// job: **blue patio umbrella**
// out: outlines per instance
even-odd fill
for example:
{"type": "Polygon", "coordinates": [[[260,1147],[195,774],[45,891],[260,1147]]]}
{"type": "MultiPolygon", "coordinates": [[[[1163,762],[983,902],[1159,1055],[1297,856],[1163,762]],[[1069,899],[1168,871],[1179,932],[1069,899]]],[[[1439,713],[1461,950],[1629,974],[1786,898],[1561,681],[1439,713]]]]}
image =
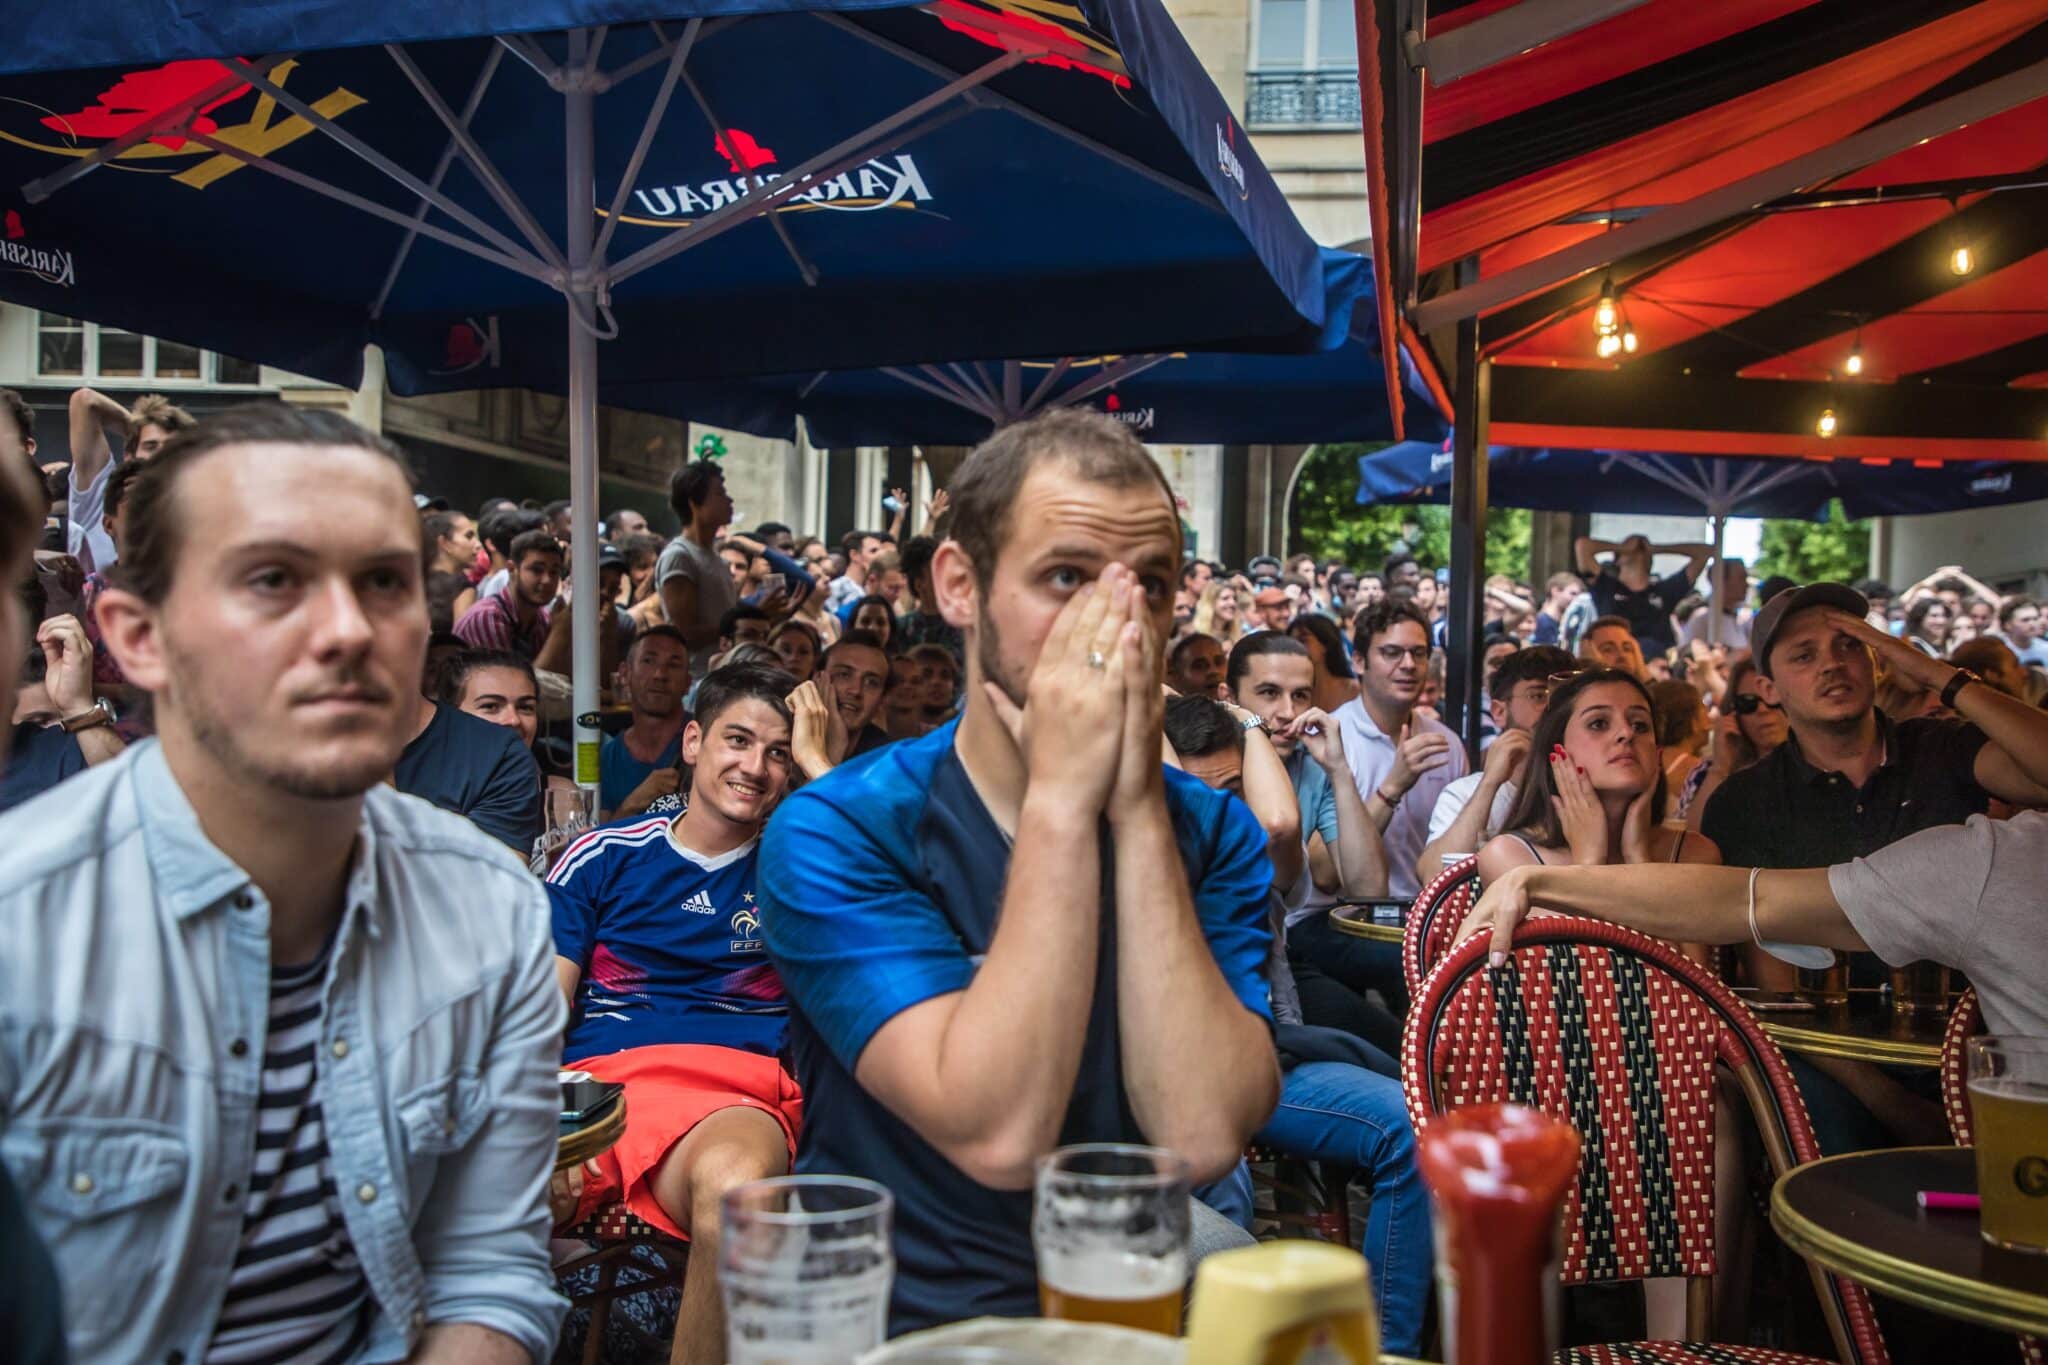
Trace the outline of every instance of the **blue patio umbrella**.
{"type": "MultiPolygon", "coordinates": [[[[1158,1],[826,0],[799,11],[773,0],[503,0],[477,5],[305,0],[166,6],[139,0],[80,0],[16,17],[0,55],[0,299],[134,329],[353,385],[366,342],[382,346],[398,393],[520,386],[568,393],[572,499],[593,505],[600,361],[608,385],[1081,352],[1303,351],[1341,343],[1362,278],[1333,276],[1158,1]]],[[[596,780],[596,545],[574,545],[577,777],[596,780]]]]}
{"type": "MultiPolygon", "coordinates": [[[[625,406],[689,412],[699,420],[768,437],[792,439],[800,416],[813,443],[832,448],[922,443],[968,445],[987,437],[994,428],[1053,406],[1088,406],[1115,416],[1148,441],[1180,443],[1269,444],[1383,440],[1393,433],[1376,336],[1370,329],[1370,298],[1364,298],[1353,312],[1364,332],[1338,349],[1289,355],[1195,352],[1086,356],[993,365],[940,364],[764,376],[672,386],[626,386],[606,392],[625,406]]],[[[1448,427],[1405,354],[1401,358],[1407,431],[1427,436],[1448,435],[1448,427]]],[[[1346,253],[1328,251],[1332,276],[1366,266],[1346,253]]]]}
{"type": "MultiPolygon", "coordinates": [[[[1825,520],[1830,500],[1839,498],[1849,517],[1934,513],[2048,498],[2048,467],[2025,463],[1955,462],[1922,467],[1909,461],[1846,459],[1825,461],[1493,446],[1489,453],[1489,500],[1493,505],[1540,510],[1825,520]]],[[[1359,504],[1448,502],[1451,456],[1448,443],[1402,442],[1359,457],[1359,504]]]]}

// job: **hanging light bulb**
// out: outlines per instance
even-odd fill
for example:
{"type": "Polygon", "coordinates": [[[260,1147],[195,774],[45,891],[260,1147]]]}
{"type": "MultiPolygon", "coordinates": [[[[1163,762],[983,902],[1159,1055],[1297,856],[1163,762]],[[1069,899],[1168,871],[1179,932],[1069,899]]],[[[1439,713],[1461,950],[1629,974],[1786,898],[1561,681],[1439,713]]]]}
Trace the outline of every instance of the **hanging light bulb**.
{"type": "Polygon", "coordinates": [[[1816,425],[1817,434],[1822,438],[1831,438],[1836,435],[1838,427],[1838,419],[1835,411],[1831,406],[1824,409],[1819,418],[1816,425]]]}
{"type": "Polygon", "coordinates": [[[1623,348],[1624,343],[1621,337],[1613,333],[1609,333],[1599,337],[1596,346],[1596,353],[1602,358],[1611,358],[1623,348]]]}
{"type": "Polygon", "coordinates": [[[1972,245],[1961,221],[1959,203],[1951,199],[1952,216],[1949,244],[1948,267],[1953,275],[1960,277],[1969,275],[1974,270],[1976,261],[1972,245]]]}
{"type": "Polygon", "coordinates": [[[1610,277],[1603,280],[1594,316],[1596,334],[1603,336],[1613,333],[1617,326],[1617,310],[1614,290],[1610,277]]]}
{"type": "Polygon", "coordinates": [[[1856,376],[1862,373],[1864,365],[1864,361],[1859,342],[1850,352],[1845,362],[1844,368],[1846,373],[1851,376],[1856,376]]]}
{"type": "Polygon", "coordinates": [[[1631,326],[1626,326],[1621,335],[1622,348],[1626,353],[1633,354],[1638,350],[1638,337],[1631,326]]]}

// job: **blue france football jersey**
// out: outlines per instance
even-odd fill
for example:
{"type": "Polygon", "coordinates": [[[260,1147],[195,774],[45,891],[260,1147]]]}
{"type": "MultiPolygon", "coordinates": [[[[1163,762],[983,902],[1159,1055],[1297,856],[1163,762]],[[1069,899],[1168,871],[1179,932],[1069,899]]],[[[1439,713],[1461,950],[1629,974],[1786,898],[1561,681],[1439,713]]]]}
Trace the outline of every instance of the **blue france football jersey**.
{"type": "Polygon", "coordinates": [[[758,840],[713,859],[683,848],[670,835],[671,816],[641,816],[600,827],[573,843],[547,878],[557,954],[582,968],[563,1056],[570,1061],[655,1044],[711,1044],[771,1055],[781,1047],[788,1007],[779,978],[765,956],[755,895],[758,840]]]}

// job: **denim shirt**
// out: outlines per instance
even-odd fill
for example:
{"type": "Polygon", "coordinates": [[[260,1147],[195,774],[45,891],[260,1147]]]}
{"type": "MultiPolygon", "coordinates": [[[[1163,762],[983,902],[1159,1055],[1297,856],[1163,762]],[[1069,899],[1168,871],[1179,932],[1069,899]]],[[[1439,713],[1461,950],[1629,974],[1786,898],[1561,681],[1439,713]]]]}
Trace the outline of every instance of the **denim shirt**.
{"type": "MultiPolygon", "coordinates": [[[[247,875],[208,841],[157,744],[149,741],[0,817],[0,1152],[57,1264],[74,1361],[203,1361],[236,1256],[252,1165],[270,976],[269,905],[247,875]]],[[[547,899],[539,882],[467,822],[381,785],[368,792],[325,990],[317,1085],[340,1205],[373,1300],[374,1321],[362,1361],[403,1361],[430,1323],[473,1323],[505,1333],[545,1360],[564,1312],[548,1262],[546,1190],[557,1142],[557,1066],[566,1006],[555,981],[547,899]]]]}

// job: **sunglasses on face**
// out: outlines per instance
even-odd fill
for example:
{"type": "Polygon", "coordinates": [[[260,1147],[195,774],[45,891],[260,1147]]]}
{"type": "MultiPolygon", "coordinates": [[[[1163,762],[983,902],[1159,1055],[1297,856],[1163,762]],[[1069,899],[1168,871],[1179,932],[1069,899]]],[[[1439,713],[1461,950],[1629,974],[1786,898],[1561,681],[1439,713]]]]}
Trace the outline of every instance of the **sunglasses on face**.
{"type": "Polygon", "coordinates": [[[1752,715],[1764,708],[1781,709],[1774,704],[1768,703],[1757,694],[1735,694],[1730,701],[1730,708],[1735,715],[1744,717],[1752,715]]]}

